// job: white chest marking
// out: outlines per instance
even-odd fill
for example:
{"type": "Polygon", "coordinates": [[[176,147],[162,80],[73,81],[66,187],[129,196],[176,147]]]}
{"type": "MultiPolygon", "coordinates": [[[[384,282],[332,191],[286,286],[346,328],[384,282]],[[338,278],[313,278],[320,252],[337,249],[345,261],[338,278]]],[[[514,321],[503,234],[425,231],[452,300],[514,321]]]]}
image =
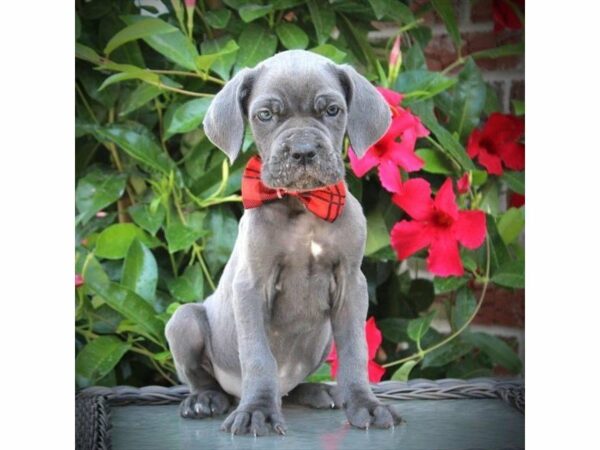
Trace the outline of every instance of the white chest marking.
{"type": "Polygon", "coordinates": [[[312,239],[310,245],[311,253],[315,258],[319,256],[322,252],[323,250],[321,246],[313,240],[312,239]]]}

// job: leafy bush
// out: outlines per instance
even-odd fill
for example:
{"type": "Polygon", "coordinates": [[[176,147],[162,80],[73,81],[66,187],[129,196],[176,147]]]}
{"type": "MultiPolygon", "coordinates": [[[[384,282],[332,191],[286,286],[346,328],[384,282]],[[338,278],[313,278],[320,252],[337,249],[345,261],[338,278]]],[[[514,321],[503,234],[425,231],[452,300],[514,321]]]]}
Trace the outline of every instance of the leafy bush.
{"type": "MultiPolygon", "coordinates": [[[[295,48],[309,49],[339,62],[351,63],[376,84],[403,93],[402,110],[408,107],[429,132],[417,141],[416,155],[425,162],[418,171],[398,173],[398,185],[422,178],[437,190],[447,177],[460,179],[458,203],[461,209],[486,211],[487,243],[474,250],[462,249],[460,255],[465,275],[428,277],[424,269],[427,250],[417,251],[406,264],[398,260],[390,243],[390,232],[400,220],[411,220],[392,199],[403,192],[387,193],[373,170],[359,179],[348,164],[347,182],[354,195],[362,202],[368,221],[368,239],[363,269],[369,281],[370,309],[383,333],[388,377],[465,377],[489,374],[498,364],[514,374],[521,371],[521,362],[507,343],[487,334],[470,332],[467,327],[479,309],[489,282],[509,288],[523,288],[524,251],[518,239],[524,225],[524,208],[501,209],[500,198],[505,186],[524,195],[524,173],[519,170],[482,170],[486,155],[481,151],[473,161],[464,148],[470,137],[469,154],[475,158],[474,143],[483,119],[499,109],[497,97],[478,71],[477,59],[521,53],[522,45],[511,45],[461,56],[450,69],[462,68],[457,75],[427,71],[423,50],[432,34],[423,23],[423,15],[433,8],[444,21],[457,48],[462,44],[449,2],[431,1],[414,14],[402,1],[352,1],[280,0],[263,4],[239,0],[170,2],[166,13],[136,7],[131,0],[113,1],[77,2],[76,87],[76,365],[78,386],[126,384],[136,385],[176,383],[173,361],[164,339],[164,324],[179,305],[203,299],[213,291],[236,238],[238,221],[242,213],[239,192],[241,172],[254,149],[251,136],[246,136],[241,157],[230,167],[224,155],[207,140],[200,125],[212,97],[238,69],[254,65],[278,51],[295,48]],[[397,23],[403,47],[394,38],[375,46],[365,38],[375,19],[397,23]],[[446,311],[452,331],[447,337],[429,326],[440,307],[446,311]],[[432,308],[435,295],[443,298],[432,308]]],[[[479,143],[482,149],[489,144],[490,129],[479,143]]],[[[313,379],[329,377],[326,366],[313,379]]]]}

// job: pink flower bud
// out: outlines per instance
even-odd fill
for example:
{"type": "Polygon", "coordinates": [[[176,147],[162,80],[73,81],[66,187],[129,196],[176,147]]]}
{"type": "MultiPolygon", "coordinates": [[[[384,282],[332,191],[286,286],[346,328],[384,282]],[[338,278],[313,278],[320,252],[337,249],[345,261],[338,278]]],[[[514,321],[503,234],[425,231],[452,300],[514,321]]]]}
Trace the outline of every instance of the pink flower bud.
{"type": "Polygon", "coordinates": [[[389,58],[389,66],[391,67],[395,67],[398,63],[400,55],[400,35],[398,35],[395,40],[390,53],[389,58]]]}
{"type": "Polygon", "coordinates": [[[457,189],[460,194],[464,194],[468,192],[470,187],[470,183],[469,174],[467,171],[457,182],[457,189]]]}
{"type": "Polygon", "coordinates": [[[100,211],[96,213],[96,217],[99,218],[103,218],[107,216],[107,213],[104,211],[100,211]]]}
{"type": "Polygon", "coordinates": [[[82,286],[84,283],[84,279],[81,274],[75,274],[75,286],[76,288],[82,286]]]}
{"type": "Polygon", "coordinates": [[[196,0],[184,0],[185,6],[188,8],[194,8],[196,5],[196,0]]]}

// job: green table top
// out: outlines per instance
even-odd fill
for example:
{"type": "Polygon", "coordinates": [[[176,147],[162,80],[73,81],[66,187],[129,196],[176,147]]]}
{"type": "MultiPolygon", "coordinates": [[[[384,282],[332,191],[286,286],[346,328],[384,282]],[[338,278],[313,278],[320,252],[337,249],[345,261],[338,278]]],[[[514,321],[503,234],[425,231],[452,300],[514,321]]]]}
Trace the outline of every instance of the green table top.
{"type": "Polygon", "coordinates": [[[302,407],[284,406],[283,412],[288,426],[287,436],[270,435],[265,437],[233,436],[218,429],[224,417],[214,419],[192,420],[179,418],[178,405],[144,406],[124,406],[112,408],[112,441],[114,450],[241,449],[269,450],[308,449],[313,450],[360,449],[445,450],[484,449],[488,450],[524,448],[524,415],[504,402],[494,399],[462,399],[458,400],[411,400],[388,402],[397,405],[406,423],[391,430],[360,430],[351,428],[341,410],[315,410],[302,407]]]}

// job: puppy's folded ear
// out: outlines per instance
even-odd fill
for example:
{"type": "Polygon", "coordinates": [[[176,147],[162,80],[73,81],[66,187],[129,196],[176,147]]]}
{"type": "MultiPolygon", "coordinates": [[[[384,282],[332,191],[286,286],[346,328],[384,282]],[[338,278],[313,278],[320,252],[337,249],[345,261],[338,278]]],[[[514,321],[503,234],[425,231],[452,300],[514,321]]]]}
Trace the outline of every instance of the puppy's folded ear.
{"type": "Polygon", "coordinates": [[[244,108],[245,102],[249,96],[254,77],[254,69],[243,69],[232,78],[215,97],[209,107],[203,122],[204,132],[211,142],[225,153],[232,164],[238,155],[243,142],[244,134],[244,118],[245,112],[244,108]]]}
{"type": "Polygon", "coordinates": [[[345,91],[348,107],[347,134],[350,140],[352,148],[359,158],[363,156],[367,149],[379,140],[385,134],[391,123],[391,110],[383,97],[366,78],[359,74],[355,69],[348,65],[339,66],[340,80],[345,91]]]}

